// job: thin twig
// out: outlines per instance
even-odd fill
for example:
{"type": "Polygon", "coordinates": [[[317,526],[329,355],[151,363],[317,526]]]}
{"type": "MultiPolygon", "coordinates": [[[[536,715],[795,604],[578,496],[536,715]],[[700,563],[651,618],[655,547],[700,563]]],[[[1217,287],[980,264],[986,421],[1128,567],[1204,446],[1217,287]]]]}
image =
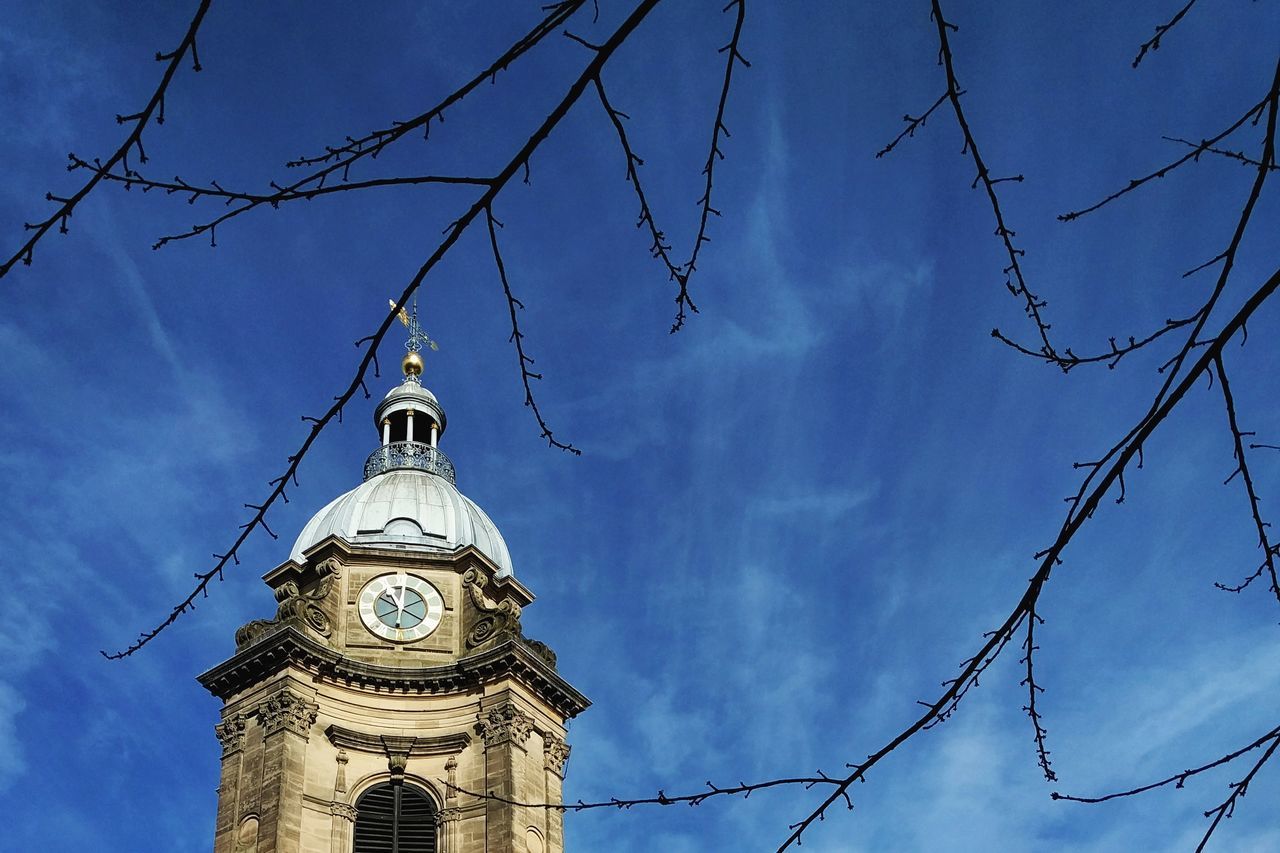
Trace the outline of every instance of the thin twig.
{"type": "MultiPolygon", "coordinates": [[[[394,122],[391,127],[375,130],[359,138],[348,137],[345,144],[327,147],[324,154],[300,157],[286,164],[290,168],[320,166],[293,182],[279,183],[276,193],[248,201],[207,222],[194,226],[186,231],[161,237],[153,248],[159,248],[173,242],[212,232],[220,225],[266,204],[274,207],[312,185],[322,187],[329,178],[336,175],[340,181],[347,181],[352,166],[366,158],[374,159],[390,145],[420,128],[429,133],[431,121],[442,121],[445,112],[487,81],[494,81],[497,75],[539,43],[566,21],[584,4],[586,0],[569,0],[548,6],[548,15],[486,67],[434,106],[409,120],[394,122]]],[[[243,197],[254,197],[253,193],[238,193],[243,197]]]]}
{"type": "Polygon", "coordinates": [[[580,800],[572,803],[525,802],[507,798],[492,792],[480,793],[439,780],[444,787],[459,793],[477,798],[525,808],[560,811],[580,811],[607,808],[625,809],[642,805],[655,805],[666,806],[680,804],[696,806],[713,797],[722,796],[743,795],[746,799],[753,792],[777,787],[798,786],[809,788],[820,785],[837,785],[837,779],[822,774],[815,777],[780,778],[752,784],[742,783],[738,785],[722,788],[710,782],[706,783],[708,790],[695,793],[669,796],[660,790],[655,796],[631,799],[616,799],[588,802],[580,800]]]}
{"type": "MultiPolygon", "coordinates": [[[[913,137],[917,129],[923,127],[932,113],[941,105],[948,100],[949,92],[944,92],[932,105],[919,116],[914,117],[909,114],[904,114],[902,119],[907,125],[898,135],[875,154],[875,158],[879,159],[889,154],[906,138],[913,137]]],[[[960,91],[959,96],[965,93],[960,91]]]]}
{"type": "MultiPolygon", "coordinates": [[[[136,148],[140,162],[145,163],[147,159],[142,143],[142,134],[154,115],[158,125],[164,122],[164,101],[169,86],[179,66],[190,49],[193,57],[193,70],[199,72],[201,67],[195,55],[196,34],[211,4],[211,0],[201,0],[178,47],[168,54],[156,53],[155,60],[168,62],[160,80],[146,106],[140,112],[130,115],[117,115],[117,122],[121,124],[132,122],[133,126],[121,144],[103,165],[103,171],[109,172],[121,163],[127,171],[127,158],[130,150],[136,148]]],[[[59,202],[58,209],[47,219],[38,223],[26,223],[24,227],[32,233],[23,245],[7,260],[0,264],[0,278],[7,274],[20,259],[24,265],[32,264],[34,247],[56,223],[61,233],[67,233],[69,219],[77,206],[104,178],[103,172],[95,172],[76,192],[67,197],[57,197],[50,193],[46,194],[46,200],[59,202]]]]}
{"type": "Polygon", "coordinates": [[[1138,53],[1132,62],[1132,68],[1137,69],[1148,50],[1154,51],[1159,49],[1162,37],[1180,21],[1195,4],[1197,0],[1189,0],[1167,23],[1156,26],[1154,36],[1141,45],[1138,53]]]}
{"type": "Polygon", "coordinates": [[[678,279],[679,291],[676,297],[677,312],[670,331],[674,334],[683,327],[687,310],[697,313],[698,309],[688,293],[688,281],[694,272],[703,244],[711,240],[706,234],[710,215],[721,216],[720,211],[711,206],[715,164],[725,156],[720,147],[722,134],[726,137],[730,135],[724,121],[726,107],[735,65],[739,63],[746,67],[751,65],[740,52],[739,47],[746,11],[745,0],[732,0],[722,9],[722,13],[736,7],[736,17],[732,35],[729,42],[719,51],[726,54],[725,68],[721,90],[715,113],[708,156],[703,172],[705,183],[703,194],[697,201],[701,209],[698,229],[687,261],[682,265],[683,277],[678,279]]]}
{"type": "Polygon", "coordinates": [[[1263,520],[1259,498],[1248,462],[1244,445],[1244,432],[1240,429],[1237,418],[1235,402],[1222,358],[1220,354],[1214,363],[1232,436],[1237,467],[1228,481],[1238,473],[1241,477],[1245,488],[1258,537],[1258,545],[1263,551],[1265,565],[1271,580],[1273,593],[1280,602],[1280,579],[1277,575],[1275,555],[1276,549],[1270,541],[1267,529],[1269,525],[1263,520]]]}
{"type": "Polygon", "coordinates": [[[1137,795],[1172,784],[1177,788],[1183,788],[1187,779],[1228,763],[1270,741],[1280,740],[1280,725],[1245,746],[1199,767],[1186,770],[1155,782],[1146,784],[1122,791],[1107,794],[1096,797],[1082,797],[1064,794],[1055,791],[1051,795],[1052,799],[1087,804],[1095,804],[1137,795]]]}
{"type": "Polygon", "coordinates": [[[1125,187],[1110,194],[1101,200],[1085,208],[1061,214],[1057,217],[1060,221],[1069,222],[1097,210],[1139,188],[1153,180],[1164,177],[1174,170],[1190,161],[1198,160],[1199,156],[1233,133],[1247,123],[1257,118],[1266,107],[1270,97],[1269,95],[1250,108],[1227,128],[1211,138],[1203,140],[1185,155],[1172,161],[1141,178],[1131,179],[1125,187]]]}
{"type": "Polygon", "coordinates": [[[1035,325],[1042,343],[1042,352],[1053,361],[1058,355],[1049,338],[1049,325],[1040,314],[1046,303],[1029,289],[1023,274],[1020,259],[1026,252],[1015,246],[1013,239],[1017,233],[1007,225],[995,185],[1007,181],[1022,182],[1022,175],[994,179],[981,154],[961,104],[961,89],[956,75],[948,33],[959,28],[945,20],[939,0],[932,0],[932,19],[936,26],[939,45],[940,62],[944,67],[947,80],[946,96],[950,101],[964,139],[963,152],[969,153],[975,166],[976,174],[972,186],[983,185],[996,221],[995,233],[1002,241],[1009,263],[1004,270],[1006,278],[1005,287],[1016,297],[1022,299],[1025,313],[1035,325]]]}
{"type": "Polygon", "coordinates": [[[513,295],[497,239],[496,227],[500,227],[490,208],[486,206],[485,210],[487,227],[494,259],[509,309],[512,332],[509,340],[513,344],[516,351],[521,377],[525,392],[524,405],[530,408],[548,445],[568,452],[574,455],[581,455],[581,450],[568,443],[557,440],[540,411],[531,388],[531,380],[542,380],[542,374],[533,372],[529,367],[535,362],[525,351],[523,344],[524,335],[519,328],[517,310],[523,310],[524,304],[513,295]]]}

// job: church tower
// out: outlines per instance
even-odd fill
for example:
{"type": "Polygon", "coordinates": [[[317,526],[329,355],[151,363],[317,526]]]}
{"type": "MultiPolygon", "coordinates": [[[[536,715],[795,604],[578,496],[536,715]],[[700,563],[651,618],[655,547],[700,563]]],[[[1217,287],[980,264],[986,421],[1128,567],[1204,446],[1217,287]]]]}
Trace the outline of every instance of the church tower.
{"type": "Polygon", "coordinates": [[[216,733],[222,752],[214,853],[562,853],[562,813],[502,802],[560,802],[567,757],[566,722],[590,703],[556,672],[556,656],[545,644],[523,636],[519,615],[535,596],[516,578],[506,544],[492,520],[456,487],[453,462],[436,446],[446,428],[445,410],[421,383],[423,335],[416,320],[400,312],[410,331],[403,383],[392,389],[374,411],[381,443],[365,461],[363,484],[330,502],[305,525],[286,561],[263,576],[278,602],[274,619],[253,621],[236,631],[236,654],[198,678],[224,705],[216,733]]]}

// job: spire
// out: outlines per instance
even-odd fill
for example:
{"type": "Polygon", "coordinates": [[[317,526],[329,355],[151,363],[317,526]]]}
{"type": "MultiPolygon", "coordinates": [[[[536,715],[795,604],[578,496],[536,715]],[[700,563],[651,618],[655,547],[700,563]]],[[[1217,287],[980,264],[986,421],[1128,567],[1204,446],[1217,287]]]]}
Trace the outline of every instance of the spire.
{"type": "MultiPolygon", "coordinates": [[[[410,333],[405,344],[407,352],[401,362],[406,381],[419,384],[424,365],[420,351],[425,343],[433,352],[439,349],[438,345],[422,328],[418,319],[417,297],[415,293],[411,315],[402,307],[398,308],[398,318],[410,333]]],[[[393,300],[388,301],[393,310],[397,309],[397,303],[393,300]]]]}

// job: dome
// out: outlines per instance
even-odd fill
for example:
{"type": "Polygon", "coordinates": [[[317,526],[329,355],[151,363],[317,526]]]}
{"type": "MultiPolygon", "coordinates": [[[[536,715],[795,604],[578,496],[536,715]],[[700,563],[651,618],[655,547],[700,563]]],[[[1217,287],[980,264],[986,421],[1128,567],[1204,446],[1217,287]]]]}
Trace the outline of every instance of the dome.
{"type": "Polygon", "coordinates": [[[352,544],[368,544],[447,553],[466,546],[474,546],[499,567],[498,576],[512,575],[512,564],[506,544],[497,528],[481,508],[463,494],[445,477],[426,470],[389,470],[372,477],[356,488],[340,496],[322,509],[306,524],[293,547],[289,558],[299,563],[303,562],[303,553],[329,536],[335,535],[352,544]]]}

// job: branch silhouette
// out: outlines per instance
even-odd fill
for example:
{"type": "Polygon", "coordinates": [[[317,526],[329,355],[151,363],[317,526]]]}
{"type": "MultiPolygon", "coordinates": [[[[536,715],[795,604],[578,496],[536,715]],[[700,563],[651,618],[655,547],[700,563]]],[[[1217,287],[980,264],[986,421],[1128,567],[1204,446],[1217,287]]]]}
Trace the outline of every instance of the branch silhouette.
{"type": "Polygon", "coordinates": [[[213,0],[201,0],[179,45],[170,53],[156,53],[155,60],[167,63],[157,86],[145,107],[137,113],[115,116],[118,124],[132,123],[132,128],[120,145],[78,190],[69,196],[61,197],[48,192],[45,199],[59,204],[54,213],[42,221],[23,225],[32,234],[9,259],[0,264],[1,279],[20,261],[26,266],[32,263],[36,244],[57,224],[60,234],[68,233],[68,221],[78,204],[91,193],[110,171],[119,164],[128,173],[128,153],[136,148],[139,162],[146,163],[147,159],[141,136],[153,117],[157,124],[163,124],[165,99],[168,88],[180,64],[190,51],[194,71],[199,72],[201,67],[196,50],[196,35],[213,0]]]}
{"type": "Polygon", "coordinates": [[[1158,50],[1161,44],[1161,40],[1165,34],[1180,22],[1187,13],[1195,4],[1198,0],[1189,0],[1167,23],[1155,26],[1155,35],[1140,46],[1139,51],[1132,62],[1132,68],[1137,69],[1148,52],[1158,50]]]}
{"type": "Polygon", "coordinates": [[[272,488],[261,504],[245,504],[255,512],[225,554],[215,555],[216,563],[209,571],[195,573],[196,584],[190,593],[173,607],[166,618],[125,648],[111,653],[101,651],[105,658],[117,660],[131,656],[148,644],[184,614],[193,609],[197,598],[206,596],[210,582],[221,577],[229,562],[239,563],[237,552],[255,528],[261,527],[275,538],[264,518],[276,500],[284,496],[286,483],[295,481],[299,465],[322,430],[341,415],[343,408],[360,389],[368,396],[365,378],[376,357],[375,352],[399,314],[429,274],[481,214],[490,210],[493,202],[510,181],[528,162],[530,157],[549,136],[620,46],[658,4],[659,0],[642,0],[595,54],[552,111],[498,173],[477,200],[447,228],[443,239],[407,285],[375,332],[356,343],[358,347],[367,345],[347,388],[335,397],[333,403],[322,416],[303,418],[312,424],[306,439],[289,459],[285,471],[270,483],[272,488]]]}
{"type": "MultiPolygon", "coordinates": [[[[239,565],[239,548],[259,528],[275,538],[266,518],[278,499],[288,501],[286,491],[318,436],[366,386],[370,368],[378,375],[378,350],[395,319],[464,234],[481,219],[508,309],[512,344],[528,406],[547,445],[577,455],[580,449],[554,435],[535,399],[533,381],[542,379],[527,348],[519,317],[524,304],[515,294],[499,240],[495,203],[517,175],[527,183],[531,159],[591,86],[617,138],[625,163],[624,177],[639,204],[636,227],[645,231],[651,253],[676,285],[673,334],[698,310],[689,289],[714,215],[715,170],[729,139],[726,109],[736,66],[751,67],[740,49],[746,12],[745,0],[731,0],[721,11],[735,15],[731,35],[720,49],[724,62],[700,184],[697,223],[687,255],[675,255],[669,235],[659,227],[625,123],[630,117],[611,103],[602,75],[607,64],[662,0],[640,0],[609,37],[598,44],[564,29],[586,0],[550,4],[534,26],[463,85],[423,112],[286,163],[302,175],[258,192],[184,180],[150,178],[129,164],[130,151],[144,164],[143,132],[150,122],[163,123],[165,96],[177,69],[189,54],[197,71],[196,35],[212,0],[202,0],[178,48],[156,57],[168,65],[146,108],[118,120],[134,125],[118,149],[104,161],[70,155],[68,170],[89,175],[76,194],[48,199],[60,205],[49,219],[27,226],[32,235],[0,269],[1,277],[20,260],[31,264],[35,245],[57,224],[63,233],[75,207],[103,181],[131,190],[185,197],[189,204],[220,201],[225,211],[182,232],[160,237],[154,248],[206,233],[216,246],[216,227],[251,211],[340,193],[413,186],[451,185],[474,188],[476,195],[446,230],[376,329],[356,343],[361,352],[350,380],[321,415],[302,417],[311,428],[259,503],[245,503],[251,514],[224,554],[215,554],[212,569],[195,573],[195,586],[164,618],[123,649],[102,655],[115,661],[134,655],[190,610],[230,565],[239,565]],[[445,112],[558,32],[586,50],[587,62],[542,122],[514,148],[503,166],[492,175],[384,175],[352,180],[353,166],[370,166],[387,148],[444,120],[445,112]]],[[[943,104],[949,104],[975,172],[970,188],[982,186],[1007,263],[1004,283],[1035,327],[1038,343],[1023,344],[995,329],[991,335],[1020,354],[1067,371],[1085,364],[1105,364],[1113,370],[1132,353],[1151,347],[1170,352],[1142,415],[1098,459],[1074,464],[1083,474],[1050,545],[1035,555],[1036,569],[1000,623],[982,637],[956,670],[894,734],[841,776],[792,776],[676,794],[570,803],[528,803],[448,785],[461,794],[531,808],[572,810],[703,803],[710,799],[797,786],[823,794],[808,812],[792,824],[778,851],[800,845],[805,832],[837,803],[852,809],[851,786],[913,737],[948,720],[1010,643],[1019,642],[1021,677],[1037,763],[1047,781],[1056,781],[1041,698],[1045,689],[1035,670],[1042,592],[1073,541],[1107,499],[1121,504],[1143,462],[1143,447],[1204,377],[1219,385],[1236,467],[1224,485],[1240,476],[1263,560],[1238,586],[1214,585],[1238,593],[1260,577],[1268,578],[1272,595],[1280,602],[1280,546],[1271,539],[1249,453],[1280,446],[1247,440],[1254,435],[1241,427],[1224,351],[1230,341],[1246,344],[1248,324],[1280,288],[1280,269],[1233,303],[1222,304],[1269,175],[1276,171],[1276,130],[1280,101],[1280,62],[1266,95],[1225,129],[1199,142],[1165,136],[1188,151],[1085,208],[1059,215],[1065,223],[1092,213],[1208,154],[1234,160],[1256,172],[1224,251],[1184,275],[1216,268],[1216,278],[1184,317],[1177,312],[1160,327],[1085,356],[1055,342],[1042,298],[1023,273],[1025,252],[1008,220],[997,184],[1023,181],[1023,175],[994,176],[965,110],[967,92],[960,87],[951,37],[959,28],[945,17],[939,0],[931,0],[931,14],[946,90],[918,116],[903,115],[905,127],[874,156],[885,157],[921,129],[943,104]],[[1262,125],[1264,138],[1257,155],[1222,146],[1233,134],[1262,125]]],[[[1253,753],[1258,757],[1221,803],[1204,813],[1210,821],[1200,845],[1202,849],[1280,745],[1280,727],[1211,763],[1135,788],[1087,799],[1054,793],[1053,799],[1096,804],[1173,785],[1253,753]]],[[[1134,68],[1196,4],[1190,0],[1139,49],[1134,68]]]]}

